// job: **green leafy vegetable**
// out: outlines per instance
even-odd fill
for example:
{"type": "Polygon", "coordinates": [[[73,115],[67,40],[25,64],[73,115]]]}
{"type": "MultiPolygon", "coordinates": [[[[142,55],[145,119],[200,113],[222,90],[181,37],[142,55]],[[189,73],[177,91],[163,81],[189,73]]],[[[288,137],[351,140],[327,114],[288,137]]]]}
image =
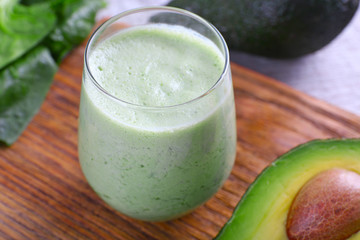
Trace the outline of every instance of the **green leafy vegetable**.
{"type": "Polygon", "coordinates": [[[82,42],[89,34],[95,22],[95,14],[104,4],[103,0],[21,0],[20,4],[17,0],[0,0],[0,142],[10,146],[16,140],[39,109],[48,91],[57,68],[57,65],[71,49],[82,42]]]}
{"type": "Polygon", "coordinates": [[[87,37],[95,23],[95,16],[97,11],[106,5],[103,1],[95,0],[64,0],[55,2],[53,5],[59,20],[59,22],[55,29],[52,31],[45,41],[46,46],[51,50],[53,56],[57,62],[60,62],[66,55],[74,46],[79,44],[87,37]]]}
{"type": "Polygon", "coordinates": [[[17,0],[1,0],[0,3],[0,59],[0,70],[2,68],[24,54],[40,42],[50,33],[54,27],[56,22],[56,18],[55,14],[51,9],[49,3],[35,4],[31,6],[24,6],[20,4],[17,4],[17,0]]]}
{"type": "Polygon", "coordinates": [[[57,70],[57,66],[51,56],[50,52],[44,47],[37,47],[10,66],[4,70],[0,72],[0,141],[1,141],[8,145],[12,144],[18,137],[25,128],[29,122],[36,113],[40,107],[52,82],[53,77],[57,70]]]}

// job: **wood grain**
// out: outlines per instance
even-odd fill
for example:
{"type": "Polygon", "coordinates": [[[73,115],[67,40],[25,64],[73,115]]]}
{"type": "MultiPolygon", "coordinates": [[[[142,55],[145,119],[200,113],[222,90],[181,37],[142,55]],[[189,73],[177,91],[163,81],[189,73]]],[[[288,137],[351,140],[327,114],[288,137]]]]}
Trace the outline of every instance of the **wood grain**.
{"type": "Polygon", "coordinates": [[[279,156],[298,144],[317,138],[353,138],[360,137],[360,117],[346,112],[296,91],[281,83],[236,65],[232,63],[232,71],[236,101],[238,142],[236,163],[230,176],[221,190],[210,200],[191,214],[176,220],[159,223],[144,222],[131,219],[113,210],[104,204],[90,188],[81,171],[77,154],[77,123],[83,61],[84,45],[75,50],[66,58],[56,76],[50,91],[41,109],[23,134],[13,146],[0,149],[0,232],[0,239],[172,239],[212,239],[231,215],[234,208],[249,185],[266,166],[279,156]]]}

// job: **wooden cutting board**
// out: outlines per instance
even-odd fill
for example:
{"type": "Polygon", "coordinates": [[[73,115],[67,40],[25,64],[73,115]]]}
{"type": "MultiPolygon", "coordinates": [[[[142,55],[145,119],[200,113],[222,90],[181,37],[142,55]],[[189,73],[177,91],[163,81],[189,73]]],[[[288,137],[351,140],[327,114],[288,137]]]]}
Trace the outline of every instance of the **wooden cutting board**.
{"type": "Polygon", "coordinates": [[[8,148],[0,147],[0,239],[131,239],[212,239],[231,215],[234,208],[249,185],[264,168],[280,155],[297,145],[313,139],[324,138],[351,138],[360,137],[360,117],[341,110],[296,91],[281,83],[232,63],[232,71],[236,101],[238,142],[236,162],[231,175],[221,190],[210,200],[191,214],[176,220],[160,223],[149,223],[131,219],[113,210],[102,202],[88,185],[80,169],[77,152],[77,123],[83,61],[84,45],[73,51],[62,64],[49,93],[40,111],[17,142],[8,148]]]}

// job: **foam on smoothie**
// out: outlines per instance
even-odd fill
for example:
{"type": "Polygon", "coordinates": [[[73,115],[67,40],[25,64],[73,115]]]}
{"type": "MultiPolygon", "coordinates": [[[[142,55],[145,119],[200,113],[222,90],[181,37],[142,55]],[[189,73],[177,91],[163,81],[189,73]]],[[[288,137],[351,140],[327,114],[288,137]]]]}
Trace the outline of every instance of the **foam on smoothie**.
{"type": "Polygon", "coordinates": [[[135,27],[130,30],[124,30],[100,43],[94,50],[89,58],[89,62],[92,75],[107,92],[123,101],[137,105],[150,106],[170,106],[187,102],[204,94],[214,85],[221,75],[224,65],[224,57],[214,43],[194,31],[178,26],[172,26],[164,24],[156,24],[144,27],[135,27]]]}

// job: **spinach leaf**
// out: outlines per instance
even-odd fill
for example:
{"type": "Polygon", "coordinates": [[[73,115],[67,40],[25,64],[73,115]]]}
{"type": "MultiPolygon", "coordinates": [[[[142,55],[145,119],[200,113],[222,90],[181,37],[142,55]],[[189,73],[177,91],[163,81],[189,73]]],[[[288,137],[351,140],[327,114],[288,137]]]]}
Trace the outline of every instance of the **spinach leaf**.
{"type": "Polygon", "coordinates": [[[82,42],[89,34],[95,22],[96,13],[104,4],[103,0],[21,0],[21,4],[16,0],[0,0],[0,142],[10,146],[23,131],[39,109],[50,87],[54,75],[57,69],[57,65],[71,49],[82,42]]]}
{"type": "Polygon", "coordinates": [[[54,1],[52,6],[55,11],[59,21],[56,27],[45,40],[45,44],[50,50],[55,60],[59,63],[73,47],[80,44],[90,33],[95,23],[95,17],[98,10],[106,5],[103,0],[62,0],[60,1],[54,1]]]}
{"type": "Polygon", "coordinates": [[[49,2],[34,4],[30,6],[19,5],[17,0],[1,0],[0,4],[0,69],[1,69],[24,54],[40,42],[51,32],[55,25],[56,21],[56,15],[52,10],[49,2]]]}
{"type": "Polygon", "coordinates": [[[0,141],[8,145],[12,144],[18,137],[26,127],[32,118],[38,111],[47,93],[52,82],[53,77],[57,70],[57,66],[50,54],[49,50],[44,47],[37,47],[26,54],[23,58],[19,59],[4,70],[0,72],[0,141]]]}

